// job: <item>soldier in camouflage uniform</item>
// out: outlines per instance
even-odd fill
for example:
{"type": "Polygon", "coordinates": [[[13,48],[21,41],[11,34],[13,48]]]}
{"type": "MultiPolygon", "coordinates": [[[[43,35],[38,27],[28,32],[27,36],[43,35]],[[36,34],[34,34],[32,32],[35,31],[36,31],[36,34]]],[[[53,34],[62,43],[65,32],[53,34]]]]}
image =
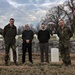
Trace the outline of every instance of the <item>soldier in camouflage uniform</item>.
{"type": "Polygon", "coordinates": [[[70,39],[72,36],[73,35],[71,29],[68,27],[64,25],[64,20],[60,20],[60,25],[57,30],[57,34],[59,38],[59,49],[61,54],[62,60],[63,62],[66,66],[71,65],[70,52],[70,39]]]}
{"type": "Polygon", "coordinates": [[[15,65],[17,65],[16,60],[16,48],[15,44],[16,40],[15,37],[17,33],[16,26],[14,24],[14,19],[12,17],[10,20],[10,23],[4,27],[3,35],[5,44],[5,65],[8,65],[9,53],[10,46],[12,48],[13,52],[13,57],[15,65]]]}

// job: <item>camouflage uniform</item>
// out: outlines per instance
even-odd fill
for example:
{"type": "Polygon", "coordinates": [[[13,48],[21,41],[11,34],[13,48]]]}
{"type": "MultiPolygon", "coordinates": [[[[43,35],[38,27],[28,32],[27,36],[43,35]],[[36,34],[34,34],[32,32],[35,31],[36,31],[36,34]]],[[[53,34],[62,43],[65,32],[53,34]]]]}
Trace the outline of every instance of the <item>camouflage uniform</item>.
{"type": "Polygon", "coordinates": [[[13,57],[15,64],[16,62],[16,50],[15,41],[16,43],[15,37],[17,33],[16,26],[13,25],[11,28],[9,23],[8,26],[7,24],[4,28],[3,34],[5,45],[5,61],[7,64],[9,57],[9,52],[10,46],[12,48],[13,52],[13,57]]]}
{"type": "Polygon", "coordinates": [[[63,63],[65,63],[65,65],[67,65],[71,64],[70,53],[70,38],[72,37],[72,33],[70,28],[65,26],[63,29],[60,27],[58,27],[57,32],[57,34],[59,38],[59,48],[61,55],[63,63]]]}

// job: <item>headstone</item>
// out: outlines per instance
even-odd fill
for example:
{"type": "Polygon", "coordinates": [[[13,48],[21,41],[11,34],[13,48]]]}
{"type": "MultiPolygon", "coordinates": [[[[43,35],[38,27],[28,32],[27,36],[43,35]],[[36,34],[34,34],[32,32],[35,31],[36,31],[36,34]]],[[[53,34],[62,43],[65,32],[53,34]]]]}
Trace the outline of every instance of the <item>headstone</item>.
{"type": "Polygon", "coordinates": [[[59,38],[57,34],[54,34],[52,35],[56,37],[56,40],[59,40],[59,38]]]}
{"type": "Polygon", "coordinates": [[[59,62],[59,49],[57,48],[51,48],[51,62],[59,62]]]}
{"type": "MultiPolygon", "coordinates": [[[[11,48],[10,49],[10,61],[13,62],[14,61],[13,58],[13,52],[11,48]]],[[[18,48],[16,48],[16,50],[17,60],[18,62],[18,48]]]]}

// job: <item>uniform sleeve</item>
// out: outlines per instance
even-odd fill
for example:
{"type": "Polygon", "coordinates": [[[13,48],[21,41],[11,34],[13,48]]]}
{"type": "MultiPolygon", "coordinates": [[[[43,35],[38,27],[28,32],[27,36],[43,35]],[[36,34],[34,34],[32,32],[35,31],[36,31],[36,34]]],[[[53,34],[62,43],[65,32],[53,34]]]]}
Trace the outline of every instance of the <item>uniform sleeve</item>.
{"type": "Polygon", "coordinates": [[[15,26],[15,37],[17,34],[17,28],[15,26]]]}
{"type": "Polygon", "coordinates": [[[69,27],[68,29],[69,37],[71,38],[73,35],[73,33],[71,29],[69,27]]]}
{"type": "Polygon", "coordinates": [[[5,37],[6,33],[6,27],[5,25],[3,32],[3,37],[5,37]]]}
{"type": "Polygon", "coordinates": [[[56,32],[58,36],[59,38],[59,30],[58,28],[56,32]]]}

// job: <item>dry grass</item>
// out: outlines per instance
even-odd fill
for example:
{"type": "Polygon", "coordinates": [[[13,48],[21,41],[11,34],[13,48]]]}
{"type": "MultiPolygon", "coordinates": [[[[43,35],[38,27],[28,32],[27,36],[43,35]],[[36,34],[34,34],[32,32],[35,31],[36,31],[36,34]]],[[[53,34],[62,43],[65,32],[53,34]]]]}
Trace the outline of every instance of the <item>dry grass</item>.
{"type": "Polygon", "coordinates": [[[72,65],[70,66],[64,66],[61,61],[58,63],[50,63],[52,62],[48,63],[40,63],[40,58],[38,54],[34,55],[33,53],[33,59],[34,63],[32,65],[29,61],[28,63],[28,58],[27,56],[26,63],[24,64],[21,63],[21,53],[19,56],[19,60],[18,65],[20,66],[15,66],[13,62],[9,62],[9,66],[4,66],[4,54],[0,54],[0,75],[75,75],[75,58],[74,60],[75,54],[71,55],[72,59],[72,65]]]}

